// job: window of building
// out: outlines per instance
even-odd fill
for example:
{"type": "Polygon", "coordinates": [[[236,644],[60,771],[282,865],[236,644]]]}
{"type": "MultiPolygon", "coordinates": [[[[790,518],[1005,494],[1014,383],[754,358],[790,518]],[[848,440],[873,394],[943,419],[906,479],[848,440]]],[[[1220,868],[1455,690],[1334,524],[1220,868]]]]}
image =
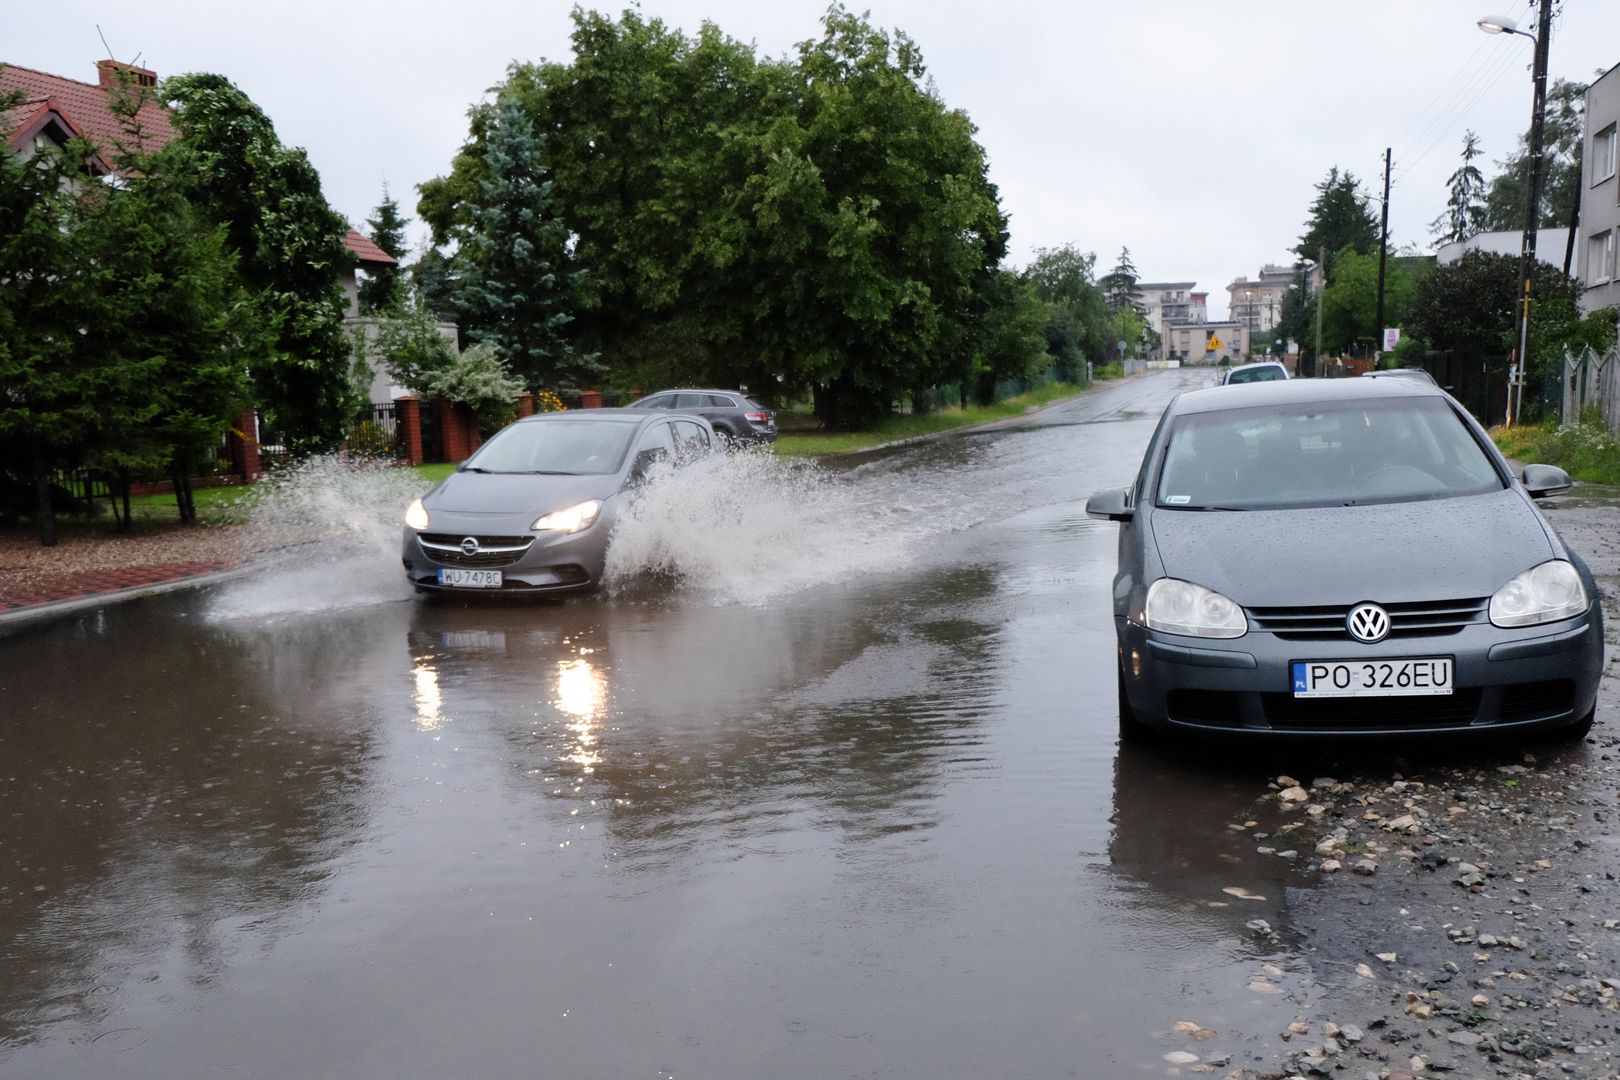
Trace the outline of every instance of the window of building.
{"type": "Polygon", "coordinates": [[[1617,124],[1611,124],[1594,137],[1593,152],[1593,184],[1615,176],[1617,163],[1617,124]]]}
{"type": "Polygon", "coordinates": [[[1606,230],[1590,237],[1588,242],[1587,269],[1588,284],[1597,284],[1607,282],[1614,276],[1615,264],[1615,238],[1613,230],[1606,230]]]}

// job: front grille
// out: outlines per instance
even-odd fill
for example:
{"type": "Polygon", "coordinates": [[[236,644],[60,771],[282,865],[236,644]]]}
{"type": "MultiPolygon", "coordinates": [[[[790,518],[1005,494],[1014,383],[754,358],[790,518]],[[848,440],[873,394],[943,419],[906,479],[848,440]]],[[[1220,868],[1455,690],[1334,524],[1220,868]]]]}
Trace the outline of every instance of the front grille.
{"type": "Polygon", "coordinates": [[[475,536],[480,550],[469,556],[460,547],[466,535],[432,533],[418,534],[418,542],[425,553],[436,563],[447,566],[474,568],[497,568],[515,564],[524,554],[534,539],[530,536],[475,536]]]}
{"type": "MultiPolygon", "coordinates": [[[[1391,628],[1388,638],[1454,634],[1469,625],[1487,621],[1489,598],[1466,599],[1382,604],[1390,616],[1391,628]]],[[[1246,609],[1252,628],[1257,631],[1274,634],[1278,639],[1296,641],[1353,640],[1345,627],[1350,605],[1299,607],[1254,607],[1246,609]]]]}
{"type": "Polygon", "coordinates": [[[1373,697],[1367,698],[1296,698],[1287,693],[1268,693],[1260,695],[1267,722],[1274,727],[1296,730],[1312,729],[1353,731],[1359,728],[1458,726],[1473,723],[1478,713],[1482,692],[1478,687],[1458,690],[1449,695],[1373,697]]]}
{"type": "Polygon", "coordinates": [[[1378,728],[1465,726],[1476,720],[1482,697],[1480,688],[1468,688],[1446,695],[1391,697],[1298,699],[1287,693],[1253,694],[1239,691],[1175,690],[1168,695],[1167,708],[1171,721],[1207,727],[1242,728],[1245,699],[1258,699],[1259,714],[1274,730],[1354,732],[1359,729],[1378,728]]]}
{"type": "Polygon", "coordinates": [[[1551,680],[1539,682],[1513,685],[1504,688],[1500,711],[1500,720],[1505,723],[1549,719],[1573,712],[1576,686],[1573,680],[1551,680]]]}

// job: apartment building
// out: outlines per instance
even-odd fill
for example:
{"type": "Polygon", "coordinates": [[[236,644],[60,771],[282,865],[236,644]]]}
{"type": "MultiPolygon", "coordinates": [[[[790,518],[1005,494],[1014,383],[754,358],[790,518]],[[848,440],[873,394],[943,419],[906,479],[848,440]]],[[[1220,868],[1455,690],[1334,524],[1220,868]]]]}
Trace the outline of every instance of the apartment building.
{"type": "Polygon", "coordinates": [[[1577,243],[1577,277],[1582,286],[1580,305],[1584,312],[1620,306],[1620,198],[1620,178],[1617,174],[1617,143],[1620,139],[1620,65],[1615,65],[1591,84],[1586,94],[1585,137],[1579,231],[1577,243]]]}
{"type": "Polygon", "coordinates": [[[1230,318],[1243,324],[1250,333],[1274,330],[1281,317],[1284,297],[1293,280],[1294,272],[1290,266],[1267,264],[1261,268],[1258,278],[1253,280],[1242,276],[1228,285],[1230,318]]]}

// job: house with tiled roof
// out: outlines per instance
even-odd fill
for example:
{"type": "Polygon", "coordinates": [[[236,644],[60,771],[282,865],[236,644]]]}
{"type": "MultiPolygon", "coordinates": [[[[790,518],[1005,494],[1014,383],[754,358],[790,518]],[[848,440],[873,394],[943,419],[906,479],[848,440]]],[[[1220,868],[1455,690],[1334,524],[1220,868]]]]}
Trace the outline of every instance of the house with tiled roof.
{"type": "Polygon", "coordinates": [[[113,171],[112,162],[119,147],[148,152],[159,150],[175,137],[169,113],[155,97],[156,72],[110,59],[96,62],[98,82],[88,83],[8,63],[0,69],[0,98],[20,94],[22,104],[13,106],[0,121],[9,150],[30,155],[42,139],[64,145],[73,138],[84,138],[97,149],[86,165],[98,176],[113,171]],[[132,95],[140,104],[131,118],[121,117],[113,106],[118,94],[132,95]]]}

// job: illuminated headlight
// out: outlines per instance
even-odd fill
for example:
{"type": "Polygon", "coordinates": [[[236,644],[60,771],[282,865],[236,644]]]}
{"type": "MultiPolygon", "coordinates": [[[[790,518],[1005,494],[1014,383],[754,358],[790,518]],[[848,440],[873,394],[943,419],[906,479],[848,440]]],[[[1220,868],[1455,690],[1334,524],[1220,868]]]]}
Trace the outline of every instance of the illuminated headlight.
{"type": "Polygon", "coordinates": [[[1489,601],[1489,620],[1498,627],[1519,627],[1561,620],[1581,614],[1589,607],[1589,600],[1576,568],[1568,561],[1550,560],[1518,575],[1501,588],[1489,601]]]}
{"type": "Polygon", "coordinates": [[[1209,638],[1236,638],[1247,633],[1247,620],[1241,608],[1225,596],[1199,585],[1171,578],[1160,578],[1148,588],[1143,620],[1148,628],[1169,633],[1209,638]]]}
{"type": "Polygon", "coordinates": [[[602,505],[601,501],[593,499],[567,508],[549,513],[539,518],[532,524],[531,529],[538,531],[558,531],[566,533],[578,532],[589,526],[596,520],[602,505]]]}
{"type": "Polygon", "coordinates": [[[408,527],[418,530],[424,530],[429,527],[430,517],[423,504],[422,499],[418,498],[412,501],[405,513],[404,522],[408,527]]]}

